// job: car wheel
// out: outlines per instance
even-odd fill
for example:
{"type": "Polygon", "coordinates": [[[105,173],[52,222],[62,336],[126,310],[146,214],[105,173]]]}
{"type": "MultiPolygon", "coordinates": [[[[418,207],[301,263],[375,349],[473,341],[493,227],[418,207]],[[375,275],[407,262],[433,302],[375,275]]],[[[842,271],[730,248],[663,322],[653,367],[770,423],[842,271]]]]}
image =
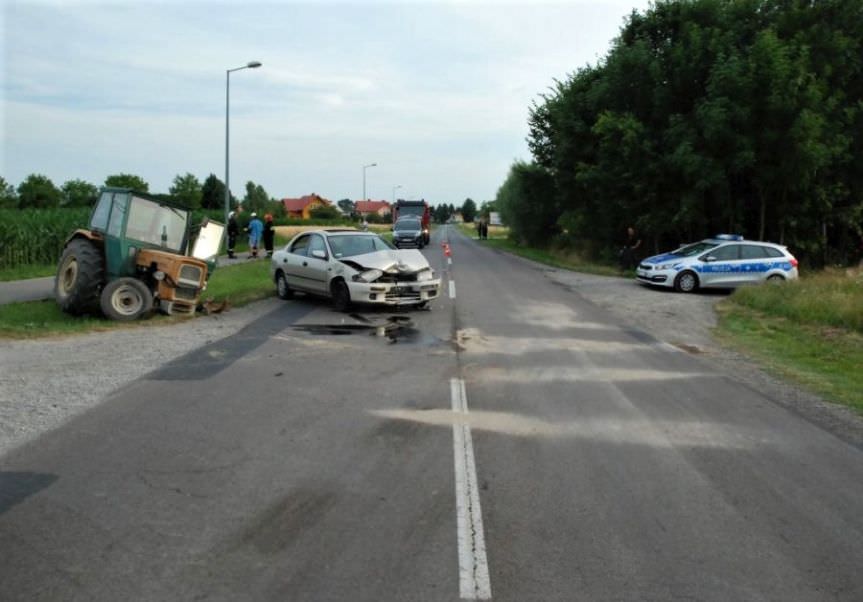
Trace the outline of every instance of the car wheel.
{"type": "Polygon", "coordinates": [[[277,294],[280,299],[287,300],[293,298],[293,291],[289,286],[285,275],[283,272],[279,271],[276,276],[276,286],[277,294]]]}
{"type": "Polygon", "coordinates": [[[767,278],[767,282],[775,285],[776,284],[780,284],[785,281],[785,278],[781,275],[777,274],[773,274],[767,278]]]}
{"type": "Polygon", "coordinates": [[[351,305],[350,293],[346,283],[341,280],[335,280],[331,286],[331,295],[333,300],[333,304],[336,310],[342,312],[347,311],[351,305]]]}
{"type": "Polygon", "coordinates": [[[138,279],[127,277],[122,277],[107,283],[101,294],[100,303],[102,311],[108,318],[119,321],[130,321],[135,320],[152,310],[154,301],[153,294],[147,286],[138,279]]]}
{"type": "Polygon", "coordinates": [[[674,287],[678,292],[688,293],[695,292],[698,288],[699,284],[697,275],[693,272],[689,270],[682,272],[675,278],[674,287]]]}

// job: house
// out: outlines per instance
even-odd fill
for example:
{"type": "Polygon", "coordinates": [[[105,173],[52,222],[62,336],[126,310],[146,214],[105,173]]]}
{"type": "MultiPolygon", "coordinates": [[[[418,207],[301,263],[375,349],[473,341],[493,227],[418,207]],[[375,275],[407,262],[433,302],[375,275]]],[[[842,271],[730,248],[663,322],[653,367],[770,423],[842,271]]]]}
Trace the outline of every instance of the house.
{"type": "Polygon", "coordinates": [[[375,213],[381,217],[391,213],[390,203],[386,201],[361,200],[355,203],[357,213],[364,217],[375,213]]]}
{"type": "Polygon", "coordinates": [[[457,223],[464,223],[464,219],[462,214],[461,211],[456,211],[452,216],[451,218],[452,222],[457,223]]]}
{"type": "Polygon", "coordinates": [[[281,200],[287,216],[290,218],[309,219],[312,210],[319,207],[332,206],[332,202],[314,193],[298,198],[285,198],[281,200]]]}

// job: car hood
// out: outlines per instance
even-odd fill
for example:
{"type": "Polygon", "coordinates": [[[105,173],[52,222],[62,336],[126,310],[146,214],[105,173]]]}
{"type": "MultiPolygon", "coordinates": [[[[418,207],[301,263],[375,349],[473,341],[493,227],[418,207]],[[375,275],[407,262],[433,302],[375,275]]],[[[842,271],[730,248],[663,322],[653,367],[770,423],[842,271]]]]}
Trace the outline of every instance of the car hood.
{"type": "Polygon", "coordinates": [[[387,273],[408,273],[420,271],[429,268],[428,262],[422,253],[417,250],[386,250],[350,257],[339,261],[361,271],[371,269],[378,269],[387,273]]]}
{"type": "Polygon", "coordinates": [[[641,263],[651,264],[664,263],[666,262],[684,259],[684,256],[674,253],[667,253],[665,254],[657,255],[644,259],[641,263]]]}
{"type": "Polygon", "coordinates": [[[396,230],[395,229],[394,234],[398,236],[418,236],[421,232],[421,230],[396,230]]]}

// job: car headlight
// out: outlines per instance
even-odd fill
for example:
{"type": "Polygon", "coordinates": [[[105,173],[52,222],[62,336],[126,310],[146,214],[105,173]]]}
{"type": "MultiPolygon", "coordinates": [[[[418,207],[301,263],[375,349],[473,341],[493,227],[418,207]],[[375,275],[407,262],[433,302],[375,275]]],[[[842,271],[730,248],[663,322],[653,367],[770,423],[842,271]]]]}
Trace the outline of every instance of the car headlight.
{"type": "Polygon", "coordinates": [[[423,271],[418,273],[417,277],[417,281],[421,282],[426,281],[432,280],[434,277],[434,272],[429,269],[423,271]]]}
{"type": "Polygon", "coordinates": [[[666,264],[658,265],[653,269],[658,270],[666,270],[671,269],[677,264],[671,263],[666,264]]]}
{"type": "Polygon", "coordinates": [[[383,275],[383,271],[376,269],[370,269],[356,275],[351,278],[355,281],[359,281],[369,283],[375,281],[383,275]]]}

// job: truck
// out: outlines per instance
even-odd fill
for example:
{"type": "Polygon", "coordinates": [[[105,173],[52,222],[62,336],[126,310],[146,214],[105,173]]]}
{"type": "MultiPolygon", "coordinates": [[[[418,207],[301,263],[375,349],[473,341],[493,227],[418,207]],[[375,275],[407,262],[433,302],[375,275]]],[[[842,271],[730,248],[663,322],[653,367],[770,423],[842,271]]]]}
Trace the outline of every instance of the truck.
{"type": "Polygon", "coordinates": [[[140,192],[124,188],[102,188],[87,228],[78,229],[70,235],[65,244],[59,261],[54,290],[56,300],[62,311],[75,315],[101,313],[114,320],[127,321],[142,317],[155,308],[169,315],[194,315],[201,294],[216,264],[216,257],[224,231],[224,225],[205,219],[200,225],[192,227],[190,210],[140,192]]]}
{"type": "Polygon", "coordinates": [[[428,245],[430,241],[430,235],[431,213],[429,206],[423,199],[417,200],[412,200],[398,199],[391,209],[393,224],[401,217],[409,215],[419,217],[421,221],[424,245],[428,245]]]}

